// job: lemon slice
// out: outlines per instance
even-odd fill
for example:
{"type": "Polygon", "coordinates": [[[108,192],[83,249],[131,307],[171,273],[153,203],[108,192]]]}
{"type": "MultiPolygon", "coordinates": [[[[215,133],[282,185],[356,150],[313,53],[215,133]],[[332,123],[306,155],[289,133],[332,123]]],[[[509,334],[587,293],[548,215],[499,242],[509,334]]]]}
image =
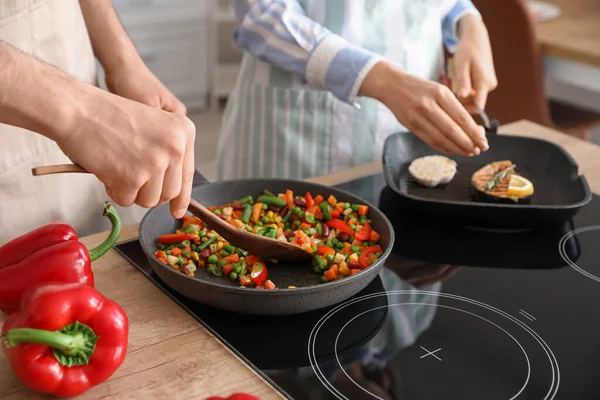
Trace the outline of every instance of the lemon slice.
{"type": "Polygon", "coordinates": [[[519,175],[513,174],[510,179],[508,189],[508,196],[517,197],[526,197],[532,195],[534,192],[534,186],[530,181],[523,177],[519,175]]]}

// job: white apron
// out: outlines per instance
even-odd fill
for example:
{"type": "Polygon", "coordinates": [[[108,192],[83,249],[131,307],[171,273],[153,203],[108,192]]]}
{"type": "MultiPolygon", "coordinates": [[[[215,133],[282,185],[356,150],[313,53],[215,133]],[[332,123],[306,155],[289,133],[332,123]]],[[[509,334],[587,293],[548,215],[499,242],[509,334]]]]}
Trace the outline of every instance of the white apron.
{"type": "MultiPolygon", "coordinates": [[[[302,78],[256,58],[245,52],[237,83],[228,100],[219,139],[217,159],[217,179],[226,179],[258,177],[300,179],[329,173],[337,170],[380,159],[384,141],[392,133],[406,130],[383,104],[371,98],[359,98],[360,110],[337,99],[330,92],[312,89],[302,83],[302,78]]],[[[442,71],[443,49],[441,26],[443,17],[454,4],[453,0],[300,0],[301,4],[310,18],[352,43],[384,56],[408,73],[430,80],[438,80],[442,71]]]]}
{"type": "MultiPolygon", "coordinates": [[[[72,224],[80,237],[107,229],[111,226],[102,214],[102,200],[109,200],[103,185],[95,176],[86,174],[70,174],[33,177],[30,170],[34,167],[55,164],[71,163],[54,142],[38,134],[0,123],[0,245],[19,235],[49,222],[60,221],[72,224]]],[[[0,38],[28,54],[47,62],[85,82],[96,84],[96,63],[78,0],[0,0],[0,38]]],[[[117,207],[124,224],[138,223],[144,212],[143,208],[135,207],[125,209],[117,207]]]]}

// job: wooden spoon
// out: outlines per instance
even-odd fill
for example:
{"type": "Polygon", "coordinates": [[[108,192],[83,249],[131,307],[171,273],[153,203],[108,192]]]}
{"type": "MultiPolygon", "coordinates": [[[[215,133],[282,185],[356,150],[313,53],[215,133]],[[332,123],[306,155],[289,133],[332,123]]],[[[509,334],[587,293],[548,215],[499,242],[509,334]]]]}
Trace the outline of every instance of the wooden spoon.
{"type": "MultiPolygon", "coordinates": [[[[207,226],[215,231],[225,239],[234,245],[266,260],[273,259],[286,261],[299,262],[310,261],[312,257],[311,254],[292,244],[274,239],[261,236],[233,226],[216,215],[194,199],[191,198],[188,210],[202,220],[207,226]]],[[[32,169],[32,175],[37,176],[61,173],[89,173],[85,169],[75,164],[67,164],[63,165],[57,165],[38,167],[32,169]]]]}

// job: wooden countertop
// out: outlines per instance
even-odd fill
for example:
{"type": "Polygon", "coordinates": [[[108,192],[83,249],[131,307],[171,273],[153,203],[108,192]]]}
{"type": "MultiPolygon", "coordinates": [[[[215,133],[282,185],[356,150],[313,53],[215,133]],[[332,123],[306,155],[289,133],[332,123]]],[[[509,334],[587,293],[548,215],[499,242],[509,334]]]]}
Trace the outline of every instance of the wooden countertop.
{"type": "MultiPolygon", "coordinates": [[[[114,399],[202,399],[216,395],[224,396],[239,391],[244,391],[265,400],[283,398],[271,386],[183,310],[115,252],[111,252],[93,264],[98,289],[106,296],[117,301],[127,313],[130,321],[130,332],[128,354],[123,364],[108,381],[91,389],[79,398],[85,399],[109,398],[114,399]]],[[[593,190],[600,194],[600,147],[532,123],[522,121],[501,127],[500,133],[537,137],[559,144],[571,154],[580,166],[580,172],[585,174],[593,190]]],[[[0,356],[0,399],[30,399],[47,398],[25,388],[14,375],[4,357],[0,356]]],[[[330,185],[380,172],[382,165],[378,162],[371,163],[309,180],[330,185]]],[[[123,228],[121,239],[127,240],[137,236],[137,225],[123,228]]],[[[99,234],[81,239],[88,247],[93,246],[104,239],[105,234],[99,234]]],[[[0,323],[5,317],[0,314],[0,323]]]]}
{"type": "Polygon", "coordinates": [[[536,23],[536,33],[543,52],[548,55],[566,59],[572,61],[600,67],[600,1],[596,0],[543,0],[558,6],[561,10],[561,14],[557,19],[536,23]]]}

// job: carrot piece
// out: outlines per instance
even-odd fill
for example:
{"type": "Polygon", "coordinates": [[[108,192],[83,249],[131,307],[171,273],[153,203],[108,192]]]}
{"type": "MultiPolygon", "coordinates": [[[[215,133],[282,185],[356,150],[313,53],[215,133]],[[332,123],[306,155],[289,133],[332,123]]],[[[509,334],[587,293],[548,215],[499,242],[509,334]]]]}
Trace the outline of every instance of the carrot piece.
{"type": "Polygon", "coordinates": [[[307,208],[306,212],[311,214],[316,215],[317,210],[319,210],[318,206],[312,205],[312,206],[307,208]]]}
{"type": "Polygon", "coordinates": [[[372,229],[370,237],[371,241],[376,242],[380,239],[380,234],[377,232],[373,230],[372,229]]]}
{"type": "Polygon", "coordinates": [[[158,258],[158,260],[164,264],[168,264],[167,263],[163,258],[158,258]]]}
{"type": "Polygon", "coordinates": [[[166,252],[162,250],[159,250],[155,252],[155,256],[160,259],[164,259],[166,256],[166,252]]]}
{"type": "Polygon", "coordinates": [[[251,220],[255,223],[259,221],[261,213],[262,213],[263,209],[263,204],[259,202],[254,205],[251,216],[251,220]]]}
{"type": "Polygon", "coordinates": [[[252,267],[255,263],[260,261],[260,259],[256,256],[252,255],[248,255],[246,258],[246,262],[248,267],[252,267]]]}
{"type": "Polygon", "coordinates": [[[268,289],[271,290],[276,288],[275,284],[270,280],[266,280],[264,284],[264,289],[268,289]]]}
{"type": "Polygon", "coordinates": [[[206,263],[205,259],[201,258],[197,261],[198,266],[200,267],[204,267],[206,264],[206,263]]]}
{"type": "Polygon", "coordinates": [[[176,247],[175,247],[171,249],[171,255],[176,256],[178,256],[182,254],[182,250],[180,248],[176,247]]]}
{"type": "Polygon", "coordinates": [[[324,201],[324,199],[322,195],[318,195],[313,199],[314,201],[314,205],[318,206],[318,205],[324,201]]]}
{"type": "Polygon", "coordinates": [[[284,199],[290,208],[293,208],[295,204],[294,201],[294,195],[293,191],[289,190],[286,190],[285,197],[284,199]]]}
{"type": "Polygon", "coordinates": [[[339,266],[336,264],[324,273],[325,278],[329,281],[332,281],[338,279],[339,271],[339,266]]]}
{"type": "Polygon", "coordinates": [[[352,245],[348,243],[346,245],[345,243],[343,250],[343,254],[348,254],[348,255],[352,254],[352,245]]]}
{"type": "Polygon", "coordinates": [[[339,271],[342,276],[346,276],[350,275],[350,270],[347,265],[342,265],[339,269],[339,271]]]}
{"type": "Polygon", "coordinates": [[[242,215],[243,215],[243,211],[239,210],[235,210],[233,213],[233,217],[237,219],[241,219],[242,215]]]}
{"type": "Polygon", "coordinates": [[[227,264],[222,267],[222,272],[226,275],[230,275],[234,268],[232,264],[227,264]]]}
{"type": "Polygon", "coordinates": [[[182,227],[184,229],[190,225],[199,225],[201,229],[204,225],[204,223],[196,216],[191,216],[184,220],[184,224],[183,222],[182,227]]]}
{"type": "Polygon", "coordinates": [[[299,229],[304,230],[306,230],[312,228],[312,225],[311,225],[307,223],[301,223],[301,226],[300,224],[299,229]]]}
{"type": "Polygon", "coordinates": [[[226,262],[232,264],[239,262],[240,259],[238,254],[236,253],[234,253],[225,258],[226,262]]]}
{"type": "Polygon", "coordinates": [[[359,205],[358,210],[358,214],[362,216],[366,216],[368,212],[368,206],[364,205],[359,205]]]}
{"type": "Polygon", "coordinates": [[[240,284],[243,286],[248,286],[252,284],[252,283],[251,279],[249,275],[244,275],[239,277],[240,284]]]}
{"type": "Polygon", "coordinates": [[[336,198],[332,195],[330,195],[327,200],[328,203],[333,207],[335,207],[337,203],[337,202],[336,198]]]}
{"type": "Polygon", "coordinates": [[[350,271],[350,275],[353,275],[360,272],[360,269],[351,269],[350,271]]]}

